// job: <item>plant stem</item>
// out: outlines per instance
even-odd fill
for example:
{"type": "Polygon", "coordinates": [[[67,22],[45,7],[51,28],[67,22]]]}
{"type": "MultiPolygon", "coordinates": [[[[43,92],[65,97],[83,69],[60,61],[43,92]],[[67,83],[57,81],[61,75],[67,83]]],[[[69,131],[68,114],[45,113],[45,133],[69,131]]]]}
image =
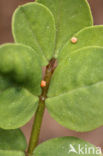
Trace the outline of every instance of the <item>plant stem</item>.
{"type": "Polygon", "coordinates": [[[51,78],[54,71],[55,67],[54,68],[55,62],[56,61],[53,57],[53,59],[51,59],[49,63],[46,67],[45,75],[44,77],[44,81],[46,81],[46,87],[42,88],[42,92],[40,97],[39,98],[39,103],[35,116],[34,123],[32,129],[32,131],[29,144],[28,151],[27,150],[28,156],[32,155],[33,152],[38,143],[40,132],[40,130],[41,126],[44,113],[45,107],[45,101],[47,97],[47,94],[51,78]]]}

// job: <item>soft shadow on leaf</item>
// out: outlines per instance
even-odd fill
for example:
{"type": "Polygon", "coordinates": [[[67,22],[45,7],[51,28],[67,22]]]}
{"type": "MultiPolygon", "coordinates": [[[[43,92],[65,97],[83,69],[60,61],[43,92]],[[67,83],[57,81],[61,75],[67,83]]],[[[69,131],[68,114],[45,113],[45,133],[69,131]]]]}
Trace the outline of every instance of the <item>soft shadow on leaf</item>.
{"type": "Polygon", "coordinates": [[[25,155],[23,151],[25,151],[27,146],[26,140],[22,132],[20,132],[22,131],[18,129],[16,130],[6,130],[0,129],[0,156],[23,156],[25,155]]]}
{"type": "Polygon", "coordinates": [[[24,45],[18,44],[5,44],[7,45],[2,45],[0,48],[0,127],[6,129],[12,129],[20,127],[27,123],[31,118],[36,110],[38,105],[38,99],[37,95],[40,95],[41,91],[40,84],[42,75],[41,72],[41,66],[37,55],[34,50],[31,49],[31,48],[24,45]]]}

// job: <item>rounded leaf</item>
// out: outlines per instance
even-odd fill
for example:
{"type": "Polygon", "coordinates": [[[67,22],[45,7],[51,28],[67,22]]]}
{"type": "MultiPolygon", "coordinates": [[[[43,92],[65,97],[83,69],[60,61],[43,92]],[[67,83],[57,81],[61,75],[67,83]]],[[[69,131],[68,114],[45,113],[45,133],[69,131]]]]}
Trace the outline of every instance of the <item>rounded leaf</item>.
{"type": "Polygon", "coordinates": [[[69,38],[71,38],[73,34],[82,29],[85,27],[90,26],[94,23],[93,22],[89,6],[87,0],[37,0],[37,2],[39,2],[43,4],[49,8],[53,14],[55,19],[56,27],[56,38],[55,53],[55,57],[58,57],[59,53],[63,47],[66,42],[67,42],[69,38]]]}
{"type": "Polygon", "coordinates": [[[58,156],[78,156],[76,155],[85,156],[83,155],[90,156],[102,156],[101,150],[90,144],[78,138],[72,137],[64,137],[60,138],[57,138],[49,140],[41,144],[35,149],[34,154],[33,156],[55,156],[53,155],[58,156]]]}
{"type": "Polygon", "coordinates": [[[76,36],[74,37],[77,38],[77,43],[75,44],[72,43],[70,39],[67,42],[61,52],[58,58],[59,62],[60,62],[66,58],[70,56],[70,54],[74,52],[75,50],[80,49],[84,47],[93,46],[101,46],[102,48],[103,44],[103,26],[101,25],[97,25],[99,26],[93,26],[87,27],[81,30],[77,33],[72,36],[76,36]]]}
{"type": "Polygon", "coordinates": [[[25,151],[27,147],[26,139],[25,138],[22,132],[20,132],[22,131],[18,129],[14,130],[6,130],[0,129],[0,150],[11,150],[15,151],[16,150],[25,151]]]}
{"type": "Polygon", "coordinates": [[[48,94],[48,98],[46,101],[46,105],[51,116],[56,120],[62,125],[68,128],[78,131],[89,131],[103,125],[103,48],[101,47],[89,47],[78,50],[71,54],[69,58],[64,60],[61,64],[59,64],[55,71],[53,76],[51,82],[48,94]]]}
{"type": "Polygon", "coordinates": [[[56,33],[55,27],[55,23],[54,18],[52,14],[47,7],[44,6],[40,4],[36,3],[32,2],[34,3],[28,3],[17,8],[13,16],[12,26],[13,34],[14,38],[16,42],[25,44],[30,46],[36,51],[39,56],[41,60],[42,65],[44,65],[48,64],[48,62],[52,57],[54,51],[55,41],[55,31],[56,33]]]}
{"type": "Polygon", "coordinates": [[[4,129],[14,129],[22,126],[28,122],[31,118],[36,110],[38,105],[38,97],[35,96],[38,95],[41,93],[40,85],[41,79],[41,66],[38,58],[34,51],[30,48],[26,46],[18,44],[8,44],[0,47],[0,127],[4,129]]]}
{"type": "Polygon", "coordinates": [[[18,44],[5,44],[1,46],[0,47],[0,82],[0,90],[2,87],[2,90],[8,87],[16,85],[22,86],[24,88],[28,89],[32,94],[36,95],[40,95],[41,91],[40,82],[41,84],[42,74],[42,69],[40,63],[40,61],[35,51],[29,47],[24,45],[18,44]],[[6,82],[5,80],[6,78],[6,82]]]}
{"type": "Polygon", "coordinates": [[[4,129],[15,129],[22,126],[28,122],[32,117],[37,108],[38,104],[38,98],[33,95],[25,89],[20,87],[10,87],[10,88],[3,90],[0,94],[0,127],[4,129]]]}
{"type": "Polygon", "coordinates": [[[26,140],[23,134],[19,129],[15,130],[6,130],[0,129],[0,155],[3,156],[15,156],[13,155],[18,156],[25,156],[25,155],[23,151],[25,151],[27,146],[26,141],[26,140]]]}

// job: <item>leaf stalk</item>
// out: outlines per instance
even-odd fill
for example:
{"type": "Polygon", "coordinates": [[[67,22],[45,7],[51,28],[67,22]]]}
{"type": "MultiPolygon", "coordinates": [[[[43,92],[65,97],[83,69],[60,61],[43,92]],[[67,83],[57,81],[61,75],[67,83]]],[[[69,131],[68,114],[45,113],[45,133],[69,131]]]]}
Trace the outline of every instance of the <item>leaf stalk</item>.
{"type": "Polygon", "coordinates": [[[39,103],[35,116],[34,123],[33,123],[31,135],[29,144],[27,154],[27,156],[31,156],[38,143],[39,139],[40,131],[42,123],[44,113],[45,109],[45,101],[47,97],[47,94],[51,79],[53,73],[56,67],[55,65],[56,61],[56,59],[54,58],[52,59],[51,59],[49,63],[46,67],[46,69],[44,77],[44,81],[46,81],[46,86],[42,88],[42,92],[40,97],[39,98],[39,103]]]}

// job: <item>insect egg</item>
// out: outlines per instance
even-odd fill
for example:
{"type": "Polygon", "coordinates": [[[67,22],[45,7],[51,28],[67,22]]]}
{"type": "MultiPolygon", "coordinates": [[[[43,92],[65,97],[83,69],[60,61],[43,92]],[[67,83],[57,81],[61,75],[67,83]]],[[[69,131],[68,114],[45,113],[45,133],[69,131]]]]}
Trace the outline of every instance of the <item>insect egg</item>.
{"type": "Polygon", "coordinates": [[[71,42],[75,44],[75,42],[76,44],[78,39],[76,37],[72,37],[71,40],[71,42]]]}
{"type": "Polygon", "coordinates": [[[42,88],[46,86],[46,81],[42,80],[41,82],[41,86],[42,88]]]}

